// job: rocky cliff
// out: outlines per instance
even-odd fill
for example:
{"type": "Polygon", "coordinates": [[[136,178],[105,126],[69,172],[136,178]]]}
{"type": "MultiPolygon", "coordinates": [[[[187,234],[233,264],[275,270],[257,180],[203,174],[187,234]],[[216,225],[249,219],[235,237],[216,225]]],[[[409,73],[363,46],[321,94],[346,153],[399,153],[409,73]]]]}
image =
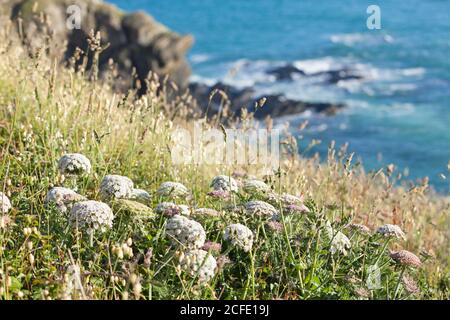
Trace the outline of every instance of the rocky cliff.
{"type": "Polygon", "coordinates": [[[100,31],[102,42],[109,46],[101,53],[99,63],[100,78],[108,68],[108,63],[111,59],[118,65],[118,80],[124,88],[136,85],[132,75],[135,68],[137,78],[144,89],[146,76],[151,71],[163,76],[167,75],[181,88],[187,88],[190,72],[190,68],[186,58],[186,53],[193,44],[193,37],[189,35],[179,35],[157,22],[150,16],[144,12],[125,13],[114,6],[99,0],[3,0],[0,4],[0,12],[10,17],[17,22],[15,27],[23,34],[23,41],[31,51],[40,48],[49,38],[53,38],[51,53],[55,55],[62,61],[69,59],[78,47],[86,52],[88,45],[88,38],[92,30],[100,31]],[[80,28],[69,28],[66,23],[74,12],[67,9],[74,5],[78,6],[81,19],[80,28]]]}

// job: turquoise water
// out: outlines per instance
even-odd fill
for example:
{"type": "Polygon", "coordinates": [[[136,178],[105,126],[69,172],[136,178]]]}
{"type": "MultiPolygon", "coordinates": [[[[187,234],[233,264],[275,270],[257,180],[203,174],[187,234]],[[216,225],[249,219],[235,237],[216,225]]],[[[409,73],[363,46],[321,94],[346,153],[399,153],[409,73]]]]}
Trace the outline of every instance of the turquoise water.
{"type": "Polygon", "coordinates": [[[366,169],[376,169],[393,162],[400,168],[409,170],[409,179],[429,176],[431,183],[439,190],[445,192],[449,189],[450,177],[445,181],[439,174],[448,175],[447,164],[450,159],[450,0],[373,1],[353,0],[342,1],[282,0],[136,0],[132,1],[110,0],[124,10],[145,10],[175,31],[194,34],[196,42],[189,56],[193,69],[193,80],[212,83],[218,79],[239,86],[254,86],[260,93],[284,93],[289,97],[311,101],[344,102],[349,106],[336,117],[327,117],[310,114],[281,119],[281,123],[289,120],[293,131],[306,117],[310,124],[301,143],[300,153],[310,138],[322,139],[322,145],[313,150],[324,153],[329,142],[335,139],[338,145],[349,142],[350,150],[362,159],[366,169]],[[319,81],[301,78],[291,82],[278,82],[263,72],[269,68],[291,62],[308,73],[342,67],[350,67],[364,76],[365,81],[346,81],[333,85],[324,85],[319,81]],[[371,4],[379,4],[381,11],[381,30],[368,30],[366,26],[367,8],[371,4]]]}

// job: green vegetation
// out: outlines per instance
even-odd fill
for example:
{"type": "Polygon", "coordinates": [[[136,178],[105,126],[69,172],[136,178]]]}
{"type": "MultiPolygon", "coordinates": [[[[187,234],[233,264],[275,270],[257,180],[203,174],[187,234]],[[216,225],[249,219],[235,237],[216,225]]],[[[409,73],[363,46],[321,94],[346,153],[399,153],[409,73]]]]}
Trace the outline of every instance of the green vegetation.
{"type": "MultiPolygon", "coordinates": [[[[21,49],[2,41],[0,46],[0,190],[11,200],[12,208],[2,213],[0,227],[0,299],[269,299],[448,299],[449,198],[430,193],[426,182],[416,186],[395,186],[396,174],[393,168],[367,173],[346,152],[345,146],[336,151],[331,145],[327,161],[321,164],[318,158],[306,159],[297,154],[297,141],[286,133],[281,167],[274,175],[256,178],[264,181],[271,189],[256,197],[271,203],[279,213],[277,222],[266,217],[264,209],[249,212],[243,205],[255,198],[252,192],[232,192],[228,200],[208,196],[212,177],[240,172],[248,176],[257,175],[257,168],[249,166],[172,165],[169,148],[171,128],[177,125],[189,128],[192,118],[189,96],[161,82],[154,74],[149,79],[149,93],[139,98],[132,90],[125,94],[113,93],[110,88],[112,77],[98,82],[86,82],[87,72],[73,67],[61,68],[41,51],[30,57],[21,49]],[[70,222],[69,213],[61,213],[57,206],[43,203],[47,193],[54,186],[64,186],[91,200],[101,201],[100,184],[107,174],[127,176],[140,188],[152,194],[145,205],[132,200],[108,202],[115,215],[112,228],[104,232],[89,233],[70,222]],[[217,264],[212,278],[199,283],[203,272],[190,274],[177,262],[184,259],[186,265],[196,263],[185,259],[191,250],[179,245],[175,247],[165,228],[171,215],[155,211],[158,204],[167,200],[190,206],[191,219],[201,223],[209,242],[208,258],[199,265],[201,272],[212,255],[217,264]],[[88,173],[68,177],[58,170],[58,160],[66,153],[81,153],[90,160],[93,169],[88,173]],[[226,227],[237,222],[246,226],[253,232],[253,245],[247,252],[222,236],[226,227]],[[162,182],[178,181],[188,187],[189,195],[172,199],[172,194],[156,193],[162,182]],[[385,236],[375,231],[386,223],[397,225],[406,233],[406,240],[385,236]],[[289,201],[279,196],[285,193],[297,195],[298,212],[286,205],[289,201]],[[368,283],[376,283],[374,265],[378,266],[381,278],[380,287],[367,287],[368,283]],[[216,210],[196,212],[193,208],[208,208],[216,210]],[[168,101],[167,96],[176,94],[180,97],[168,101]]],[[[232,125],[245,129],[254,127],[253,116],[246,114],[232,125]]],[[[204,126],[219,128],[215,118],[204,126]]]]}

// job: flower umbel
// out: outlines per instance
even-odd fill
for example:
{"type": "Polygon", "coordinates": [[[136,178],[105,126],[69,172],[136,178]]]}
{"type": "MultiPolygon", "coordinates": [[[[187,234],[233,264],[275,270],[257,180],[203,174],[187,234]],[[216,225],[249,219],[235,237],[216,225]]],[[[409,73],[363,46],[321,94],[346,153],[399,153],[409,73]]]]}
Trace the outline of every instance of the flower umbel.
{"type": "Polygon", "coordinates": [[[247,227],[241,224],[233,224],[226,227],[223,237],[225,241],[229,241],[232,245],[242,249],[245,253],[246,252],[250,251],[253,245],[253,234],[251,230],[247,227]]]}
{"type": "Polygon", "coordinates": [[[218,190],[230,192],[238,192],[238,185],[235,179],[229,176],[224,175],[220,175],[215,177],[214,177],[210,185],[214,190],[218,190]]]}
{"type": "Polygon", "coordinates": [[[71,154],[67,154],[61,157],[58,163],[58,168],[61,174],[72,175],[88,174],[91,170],[91,164],[88,158],[82,154],[76,153],[71,154]]]}
{"type": "Polygon", "coordinates": [[[74,204],[71,210],[69,219],[72,225],[75,225],[82,229],[85,229],[89,233],[97,231],[97,230],[103,232],[112,227],[114,216],[112,211],[108,205],[102,202],[94,201],[90,200],[88,201],[84,201],[74,204]]]}
{"type": "Polygon", "coordinates": [[[215,258],[210,254],[206,251],[199,249],[191,250],[185,252],[181,252],[179,255],[179,268],[190,276],[193,277],[198,277],[198,281],[200,284],[204,284],[210,281],[214,276],[217,269],[217,263],[215,258]]]}
{"type": "Polygon", "coordinates": [[[44,202],[47,205],[51,204],[55,204],[60,213],[65,213],[72,208],[73,203],[86,200],[87,199],[83,196],[70,189],[62,187],[55,187],[48,191],[44,202]]]}
{"type": "Polygon", "coordinates": [[[386,224],[377,229],[377,233],[378,233],[386,237],[394,237],[400,239],[406,239],[405,234],[398,225],[386,224]]]}
{"type": "Polygon", "coordinates": [[[390,256],[395,262],[404,266],[409,266],[417,268],[421,267],[422,263],[419,257],[418,257],[414,254],[406,250],[402,250],[398,251],[390,252],[390,256]]]}
{"type": "Polygon", "coordinates": [[[192,249],[200,248],[204,245],[206,237],[205,231],[201,225],[197,222],[180,215],[175,215],[167,221],[166,228],[165,226],[166,233],[169,237],[173,245],[177,246],[181,246],[192,249]]]}
{"type": "Polygon", "coordinates": [[[133,193],[133,184],[132,180],[127,177],[118,175],[108,175],[103,178],[100,187],[100,191],[101,195],[104,200],[118,199],[122,199],[131,198],[133,193]]]}

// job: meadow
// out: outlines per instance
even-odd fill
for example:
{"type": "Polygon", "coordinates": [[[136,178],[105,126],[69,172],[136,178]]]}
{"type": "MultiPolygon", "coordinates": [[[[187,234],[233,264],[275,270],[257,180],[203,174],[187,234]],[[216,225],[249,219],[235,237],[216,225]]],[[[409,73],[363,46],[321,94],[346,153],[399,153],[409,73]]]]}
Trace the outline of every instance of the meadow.
{"type": "MultiPolygon", "coordinates": [[[[113,92],[114,64],[108,77],[97,79],[95,67],[87,71],[83,53],[73,57],[64,68],[47,56],[45,47],[31,55],[11,41],[1,41],[0,46],[0,260],[0,299],[449,299],[449,223],[450,203],[448,195],[439,195],[430,190],[426,179],[417,184],[399,182],[399,173],[393,165],[374,172],[366,172],[347,151],[347,146],[330,145],[327,159],[303,158],[297,153],[299,141],[286,130],[283,137],[281,167],[271,175],[258,176],[258,168],[251,165],[177,165],[172,162],[170,151],[171,131],[176,125],[190,129],[190,123],[202,116],[192,111],[192,96],[153,74],[148,77],[148,92],[141,97],[133,90],[123,93],[113,92]]],[[[227,125],[245,130],[256,126],[251,114],[243,113],[240,118],[227,125]]],[[[205,128],[221,129],[219,118],[212,118],[205,122],[205,128]]],[[[271,122],[269,118],[263,125],[270,129],[271,122]]],[[[92,37],[92,46],[101,40],[92,37]]]]}

